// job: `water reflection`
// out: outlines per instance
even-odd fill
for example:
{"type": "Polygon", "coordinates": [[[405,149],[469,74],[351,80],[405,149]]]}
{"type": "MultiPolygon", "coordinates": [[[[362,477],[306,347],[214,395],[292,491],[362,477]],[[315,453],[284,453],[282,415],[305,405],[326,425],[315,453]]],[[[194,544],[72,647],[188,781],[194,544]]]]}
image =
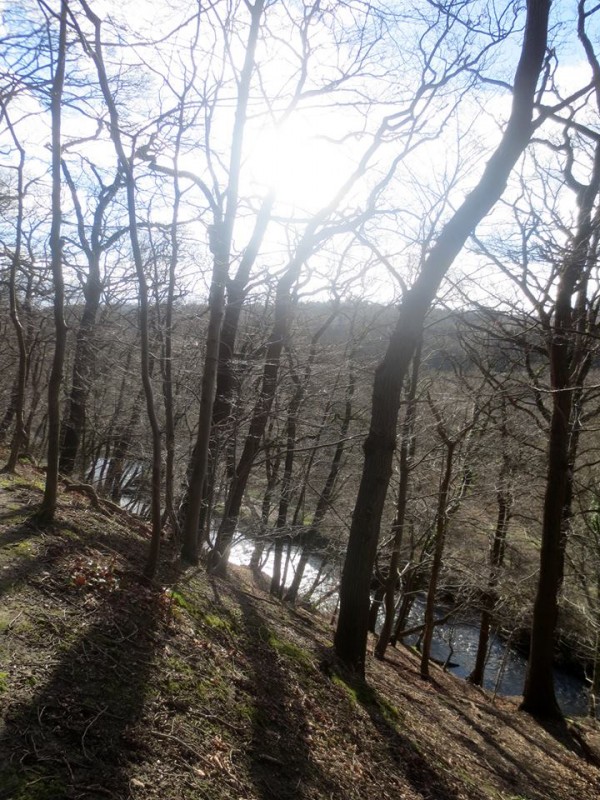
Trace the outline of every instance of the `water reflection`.
{"type": "MultiPolygon", "coordinates": [[[[447,670],[460,678],[466,678],[474,668],[479,636],[479,625],[473,622],[462,621],[454,623],[450,622],[436,627],[432,643],[432,657],[444,663],[450,654],[453,665],[447,670]]],[[[501,695],[521,695],[524,685],[527,661],[520,653],[496,636],[490,636],[490,643],[483,685],[485,689],[501,695]]],[[[554,672],[556,694],[559,705],[565,714],[579,716],[588,714],[588,696],[587,689],[583,682],[576,676],[556,668],[554,672]]],[[[425,603],[423,598],[418,597],[415,602],[409,618],[411,625],[417,625],[422,621],[425,603]]],[[[406,644],[416,644],[417,635],[405,638],[406,644]]],[[[437,609],[437,613],[442,616],[446,609],[437,609]]]]}

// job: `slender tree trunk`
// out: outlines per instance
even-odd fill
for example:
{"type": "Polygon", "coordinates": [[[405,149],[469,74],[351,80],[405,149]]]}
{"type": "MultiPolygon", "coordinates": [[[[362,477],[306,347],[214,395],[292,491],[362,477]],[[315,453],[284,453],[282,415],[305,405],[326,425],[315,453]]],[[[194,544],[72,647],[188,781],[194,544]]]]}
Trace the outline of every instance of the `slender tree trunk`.
{"type": "Polygon", "coordinates": [[[256,47],[265,0],[257,0],[251,8],[251,21],[243,66],[240,78],[235,118],[233,127],[226,209],[223,217],[218,207],[213,208],[214,222],[212,227],[210,245],[213,256],[213,270],[209,303],[210,311],[202,385],[198,434],[190,465],[190,476],[184,522],[182,528],[182,559],[196,565],[199,554],[199,519],[207,472],[219,359],[221,332],[225,307],[225,289],[229,274],[230,254],[239,198],[239,184],[244,134],[252,75],[254,71],[256,47]]]}
{"type": "Polygon", "coordinates": [[[129,234],[139,290],[139,319],[141,354],[141,378],[146,404],[146,410],[152,438],[151,518],[152,526],[152,534],[146,563],[143,574],[145,581],[151,581],[154,577],[158,566],[161,536],[161,481],[162,455],[161,431],[156,411],[151,377],[149,329],[149,312],[148,291],[143,259],[139,240],[136,210],[136,189],[133,160],[127,156],[122,142],[120,121],[115,101],[110,88],[103,58],[101,32],[101,21],[93,12],[85,0],[81,0],[85,13],[94,27],[94,47],[86,44],[95,64],[102,94],[108,110],[111,126],[111,136],[122,172],[126,191],[129,228],[129,234]]]}
{"type": "Polygon", "coordinates": [[[248,433],[244,446],[228,491],[224,515],[219,528],[215,545],[209,560],[209,566],[212,571],[222,576],[226,575],[230,549],[238,520],[243,497],[252,466],[258,452],[276,392],[282,349],[286,338],[291,318],[292,304],[292,288],[295,283],[303,259],[294,259],[279,281],[275,304],[273,329],[267,344],[259,396],[253,409],[248,433]]]}
{"type": "Polygon", "coordinates": [[[222,248],[213,244],[213,273],[209,303],[210,311],[206,342],[206,353],[203,374],[197,439],[190,462],[191,469],[189,479],[185,517],[182,529],[182,558],[190,564],[197,564],[199,556],[199,521],[208,461],[212,410],[215,394],[220,333],[224,308],[224,292],[228,266],[228,257],[224,257],[222,248]]]}
{"type": "Polygon", "coordinates": [[[127,465],[131,457],[131,444],[134,436],[138,429],[138,425],[141,414],[141,409],[144,398],[144,393],[143,389],[137,393],[127,424],[118,434],[111,452],[105,454],[105,464],[108,460],[104,485],[104,492],[110,496],[111,500],[117,503],[120,501],[127,472],[127,465]]]}
{"type": "Polygon", "coordinates": [[[110,187],[101,187],[100,196],[94,213],[89,242],[86,231],[83,214],[77,193],[77,189],[66,164],[63,160],[62,165],[63,174],[70,190],[77,218],[80,245],[86,256],[88,264],[88,273],[83,289],[85,304],[77,332],[72,374],[71,392],[67,404],[59,463],[61,472],[71,474],[74,469],[85,427],[87,398],[95,366],[94,338],[97,316],[102,293],[102,285],[100,273],[100,260],[104,248],[101,242],[107,207],[116,194],[121,184],[119,175],[110,187]]]}
{"type": "Polygon", "coordinates": [[[487,589],[482,599],[483,608],[481,612],[478,645],[475,662],[472,670],[467,679],[471,683],[478,686],[483,684],[484,674],[489,642],[491,616],[496,604],[496,589],[499,577],[499,571],[502,566],[504,555],[507,530],[510,517],[511,500],[510,495],[505,489],[499,489],[497,493],[498,511],[497,520],[490,552],[490,571],[488,579],[487,589]]]}
{"type": "MultiPolygon", "coordinates": [[[[553,669],[556,625],[558,620],[558,600],[564,574],[564,552],[569,521],[572,486],[572,437],[577,435],[572,417],[574,392],[578,387],[574,385],[573,376],[578,365],[573,363],[577,351],[573,348],[572,335],[578,324],[572,305],[579,283],[586,280],[591,266],[590,243],[594,241],[593,207],[600,191],[600,143],[596,143],[593,172],[589,185],[579,185],[577,231],[561,275],[556,296],[552,328],[549,332],[548,339],[552,394],[552,411],[549,436],[548,467],[544,502],[539,577],[533,615],[530,652],[521,709],[539,717],[552,718],[562,717],[554,691],[553,669]]],[[[596,75],[600,74],[600,67],[596,63],[596,75]]]]}
{"type": "Polygon", "coordinates": [[[436,531],[432,565],[424,615],[424,626],[420,670],[422,678],[427,679],[429,675],[429,663],[434,625],[435,600],[445,543],[447,523],[447,512],[450,484],[452,476],[453,459],[456,442],[447,440],[445,464],[440,486],[436,516],[436,531]]]}
{"type": "MultiPolygon", "coordinates": [[[[259,572],[266,542],[265,533],[269,527],[269,519],[271,511],[271,505],[273,494],[278,478],[280,462],[280,452],[277,448],[276,457],[272,459],[270,453],[270,446],[265,440],[265,463],[267,479],[267,486],[262,500],[261,509],[261,533],[255,544],[250,563],[250,567],[255,573],[259,572]]],[[[269,435],[266,439],[270,439],[270,430],[269,435]]]]}
{"type": "MultiPolygon", "coordinates": [[[[25,421],[25,396],[29,357],[27,351],[26,336],[19,315],[19,306],[17,292],[17,274],[21,259],[23,219],[24,183],[23,178],[24,174],[25,152],[17,138],[5,108],[3,108],[4,116],[10,131],[12,139],[19,154],[19,160],[17,172],[17,213],[15,247],[11,257],[9,284],[9,295],[10,315],[16,335],[19,355],[17,374],[11,397],[9,409],[13,411],[15,418],[15,426],[8,460],[4,471],[11,473],[15,471],[21,451],[26,441],[25,421]]],[[[6,416],[0,429],[3,433],[6,416]]]]}
{"type": "Polygon", "coordinates": [[[404,532],[404,527],[408,497],[409,479],[411,467],[410,462],[411,457],[414,453],[414,432],[417,406],[416,397],[421,357],[422,339],[418,343],[413,360],[411,382],[408,394],[407,407],[402,432],[400,451],[399,480],[398,494],[395,519],[393,526],[393,545],[385,591],[385,618],[380,632],[375,650],[376,657],[380,659],[384,658],[393,627],[395,607],[395,596],[399,570],[400,554],[404,532]]]}
{"type": "Polygon", "coordinates": [[[61,132],[62,96],[64,84],[67,30],[67,15],[68,5],[66,0],[62,0],[60,14],[60,27],[56,68],[52,83],[51,98],[52,133],[52,220],[50,236],[51,265],[54,291],[55,348],[48,390],[48,435],[47,470],[44,496],[37,516],[39,521],[45,524],[52,523],[55,516],[57,501],[59,473],[60,429],[61,424],[60,395],[66,346],[67,330],[64,317],[64,282],[62,268],[62,252],[63,248],[61,234],[62,215],[61,204],[61,132]]]}
{"type": "Polygon", "coordinates": [[[349,376],[347,389],[344,415],[338,439],[328,474],[319,497],[311,525],[304,537],[302,552],[291,584],[285,595],[285,600],[291,603],[296,603],[305,569],[311,554],[311,550],[318,535],[320,528],[330,506],[335,490],[345,448],[345,442],[352,418],[353,398],[356,381],[354,370],[354,354],[351,353],[349,361],[349,376]]]}
{"type": "Polygon", "coordinates": [[[395,647],[405,628],[415,597],[416,590],[415,585],[415,577],[417,573],[417,567],[411,567],[408,571],[405,577],[401,598],[401,600],[395,625],[389,641],[390,646],[395,647]]]}
{"type": "Polygon", "coordinates": [[[289,537],[285,537],[285,530],[292,489],[292,475],[294,462],[296,441],[297,415],[302,402],[305,387],[294,374],[296,386],[290,405],[286,425],[286,448],[277,518],[275,526],[275,547],[274,566],[270,589],[270,593],[277,597],[281,597],[283,593],[283,585],[281,571],[284,539],[289,540],[289,537]]]}
{"type": "Polygon", "coordinates": [[[86,404],[90,381],[93,374],[94,362],[94,335],[97,312],[100,304],[101,286],[99,282],[94,282],[85,292],[86,301],[77,334],[72,376],[72,385],[66,413],[60,457],[60,470],[65,474],[71,474],[74,469],[77,456],[86,421],[86,404]]]}
{"type": "Polygon", "coordinates": [[[507,450],[508,431],[506,413],[506,400],[502,397],[501,413],[502,417],[501,429],[502,453],[502,461],[496,494],[498,510],[497,519],[489,554],[489,572],[486,590],[482,599],[482,605],[477,653],[473,668],[467,679],[472,684],[481,686],[483,681],[489,641],[491,616],[496,604],[496,590],[499,578],[499,573],[503,565],[508,525],[510,518],[512,499],[509,486],[510,465],[507,450]]]}
{"type": "Polygon", "coordinates": [[[550,0],[529,0],[523,45],[515,76],[512,109],[506,129],[497,149],[490,159],[479,182],[444,227],[426,259],[418,278],[403,300],[397,324],[384,357],[375,373],[370,430],[364,445],[364,460],[362,476],[353,515],[349,541],[340,590],[340,610],[335,639],[336,654],[348,665],[363,675],[367,640],[370,580],[376,553],[381,519],[391,472],[401,389],[419,338],[425,316],[448,269],[461,250],[468,236],[501,196],[511,171],[528,143],[533,130],[532,118],[536,87],[545,54],[550,0]]]}
{"type": "Polygon", "coordinates": [[[282,597],[284,592],[286,576],[281,577],[281,566],[284,541],[288,543],[288,557],[286,563],[286,574],[289,562],[291,542],[289,536],[284,536],[284,530],[287,523],[288,511],[291,499],[291,486],[296,444],[296,432],[298,416],[312,372],[312,368],[316,359],[318,342],[337,314],[339,304],[337,302],[333,311],[312,337],[308,358],[303,378],[299,378],[294,369],[290,359],[290,369],[295,388],[290,403],[286,425],[286,450],[280,496],[280,500],[275,528],[275,547],[274,568],[270,590],[271,594],[282,597]]]}

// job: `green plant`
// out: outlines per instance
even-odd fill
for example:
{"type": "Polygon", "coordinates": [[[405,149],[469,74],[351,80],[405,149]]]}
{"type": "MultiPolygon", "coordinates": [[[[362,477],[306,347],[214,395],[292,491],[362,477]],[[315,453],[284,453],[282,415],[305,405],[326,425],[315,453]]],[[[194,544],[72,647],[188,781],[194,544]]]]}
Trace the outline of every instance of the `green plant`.
{"type": "Polygon", "coordinates": [[[288,641],[284,641],[278,637],[274,633],[270,633],[268,639],[269,645],[280,654],[296,662],[304,668],[310,668],[312,665],[312,661],[308,653],[298,646],[288,641]]]}

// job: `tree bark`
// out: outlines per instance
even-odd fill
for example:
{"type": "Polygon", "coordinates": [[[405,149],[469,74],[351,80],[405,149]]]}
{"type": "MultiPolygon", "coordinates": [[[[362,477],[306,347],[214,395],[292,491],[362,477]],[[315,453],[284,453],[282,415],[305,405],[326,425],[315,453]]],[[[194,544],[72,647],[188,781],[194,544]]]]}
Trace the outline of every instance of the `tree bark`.
{"type": "Polygon", "coordinates": [[[345,441],[352,417],[352,404],[356,381],[353,364],[353,353],[350,357],[348,384],[346,394],[345,410],[339,435],[326,480],[319,495],[312,522],[304,537],[302,552],[291,584],[285,595],[285,600],[292,603],[296,602],[305,570],[309,560],[314,542],[318,535],[320,528],[330,506],[335,489],[345,447],[345,441]]]}
{"type": "Polygon", "coordinates": [[[273,329],[267,344],[259,396],[252,412],[249,430],[228,491],[223,518],[220,525],[215,544],[209,559],[209,568],[215,573],[225,577],[232,542],[239,516],[243,497],[252,466],[257,455],[275,395],[282,351],[290,323],[292,300],[291,293],[302,261],[294,259],[279,282],[275,304],[273,329]]]}
{"type": "Polygon", "coordinates": [[[107,244],[103,246],[101,240],[107,207],[117,192],[121,182],[118,176],[110,187],[102,187],[99,199],[94,213],[91,233],[89,242],[86,235],[83,215],[78,198],[76,187],[64,160],[61,167],[70,190],[77,217],[80,244],[86,256],[88,264],[88,272],[83,291],[85,301],[82,315],[77,332],[73,364],[71,389],[66,409],[59,462],[62,474],[69,475],[73,472],[85,427],[87,398],[94,371],[94,337],[97,316],[103,288],[100,273],[100,258],[107,244]]]}
{"type": "Polygon", "coordinates": [[[162,453],[161,432],[155,405],[151,374],[151,359],[149,335],[149,305],[144,262],[139,241],[136,208],[136,189],[133,158],[127,156],[122,142],[119,115],[109,84],[103,57],[100,19],[95,15],[85,0],[81,0],[83,8],[94,29],[94,47],[85,42],[95,65],[101,90],[110,118],[111,137],[123,175],[126,192],[129,229],[129,235],[139,291],[139,322],[141,351],[140,368],[148,421],[151,429],[152,447],[151,509],[152,531],[151,539],[143,575],[144,581],[151,581],[154,577],[158,566],[161,536],[161,483],[162,453]]]}
{"type": "Polygon", "coordinates": [[[496,593],[499,577],[499,572],[503,564],[505,551],[507,530],[510,517],[512,501],[509,483],[510,465],[507,450],[508,432],[506,414],[506,402],[503,395],[501,402],[501,420],[502,461],[496,493],[497,507],[497,519],[489,554],[489,571],[486,590],[483,595],[480,622],[480,631],[475,662],[472,670],[467,679],[471,684],[482,686],[488,649],[491,619],[492,613],[496,604],[496,593]]]}
{"type": "Polygon", "coordinates": [[[9,284],[9,297],[10,315],[17,340],[19,358],[16,379],[11,394],[10,405],[0,427],[0,441],[2,441],[5,422],[9,424],[14,414],[15,420],[15,426],[8,460],[4,470],[10,474],[15,471],[22,448],[26,441],[25,420],[25,397],[29,358],[27,349],[25,332],[19,314],[19,305],[17,293],[17,275],[21,257],[23,226],[24,176],[25,152],[17,138],[5,108],[3,108],[4,116],[12,138],[19,155],[19,160],[17,172],[17,211],[15,247],[11,257],[9,284]],[[12,414],[7,413],[12,410],[12,414]]]}

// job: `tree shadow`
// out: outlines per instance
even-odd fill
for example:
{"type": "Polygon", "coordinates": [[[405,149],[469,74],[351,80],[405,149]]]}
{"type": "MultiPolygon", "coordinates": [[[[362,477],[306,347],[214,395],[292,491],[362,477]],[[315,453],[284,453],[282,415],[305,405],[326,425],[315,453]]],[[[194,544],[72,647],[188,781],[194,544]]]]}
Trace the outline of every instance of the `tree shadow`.
{"type": "MultiPolygon", "coordinates": [[[[32,580],[41,573],[47,572],[51,573],[58,562],[70,553],[81,554],[81,548],[85,546],[85,535],[80,528],[66,520],[62,519],[55,526],[43,527],[37,526],[31,516],[20,524],[0,532],[0,546],[3,550],[3,560],[10,562],[1,566],[0,575],[0,597],[21,583],[32,580]],[[8,550],[29,541],[40,546],[39,552],[31,552],[24,550],[13,553],[8,550]],[[65,537],[65,532],[69,532],[74,535],[65,537]],[[59,534],[54,537],[55,529],[59,534]]],[[[107,529],[102,536],[94,534],[94,545],[108,548],[116,552],[130,552],[138,563],[144,563],[146,546],[144,542],[125,535],[121,532],[107,529]]],[[[31,506],[26,508],[31,513],[31,506]]]]}
{"type": "Polygon", "coordinates": [[[21,508],[9,511],[0,514],[0,521],[7,521],[21,517],[25,514],[29,516],[15,527],[10,527],[0,532],[0,547],[9,547],[10,545],[18,543],[26,539],[42,535],[45,532],[40,528],[34,525],[30,517],[31,513],[31,506],[25,506],[21,508]]]}
{"type": "MultiPolygon", "coordinates": [[[[357,674],[344,667],[336,658],[331,649],[322,647],[321,652],[323,663],[349,687],[353,696],[368,715],[373,727],[387,747],[391,759],[397,766],[407,781],[417,793],[422,794],[431,800],[460,800],[461,794],[449,781],[444,769],[436,770],[431,762],[433,754],[424,755],[413,740],[399,731],[396,722],[397,712],[373,687],[357,674]]],[[[436,681],[429,680],[434,686],[436,681]]]]}
{"type": "Polygon", "coordinates": [[[486,727],[476,721],[455,702],[449,702],[448,706],[465,721],[469,728],[477,734],[485,744],[480,748],[471,736],[466,744],[473,751],[481,754],[493,764],[496,774],[515,789],[540,800],[547,798],[552,781],[562,781],[565,768],[577,772],[585,781],[589,779],[588,761],[594,763],[585,752],[585,743],[578,742],[573,736],[565,720],[549,722],[529,717],[533,725],[528,723],[528,715],[520,711],[508,713],[488,704],[480,706],[480,713],[489,715],[491,727],[486,727]],[[558,766],[556,772],[548,772],[543,761],[533,760],[524,768],[527,758],[520,752],[499,741],[497,731],[497,721],[515,737],[515,744],[520,741],[531,747],[533,753],[542,750],[548,758],[558,766]],[[540,734],[540,728],[561,746],[557,750],[548,746],[540,734]],[[573,763],[572,756],[578,760],[573,763]]]}
{"type": "MultiPolygon", "coordinates": [[[[249,683],[254,700],[251,743],[248,751],[249,771],[257,793],[262,800],[283,800],[306,797],[310,786],[317,786],[321,796],[334,796],[337,786],[322,770],[312,756],[309,740],[309,726],[299,695],[292,690],[293,669],[313,669],[303,664],[299,647],[298,652],[299,659],[288,672],[284,667],[284,660],[279,649],[287,647],[269,627],[268,622],[258,609],[257,604],[247,593],[232,587],[231,591],[238,603],[242,613],[243,635],[250,643],[246,650],[249,655],[252,674],[249,683]]],[[[285,659],[294,657],[294,647],[290,646],[285,659]]]]}
{"type": "Polygon", "coordinates": [[[142,711],[157,638],[156,633],[163,609],[158,593],[142,588],[133,577],[124,576],[121,586],[106,595],[94,615],[95,623],[76,632],[63,646],[60,660],[43,685],[25,700],[10,706],[5,714],[5,729],[0,738],[0,761],[7,766],[0,769],[0,799],[26,795],[27,787],[35,785],[35,792],[45,791],[44,797],[70,798],[83,796],[90,798],[111,796],[122,799],[130,796],[128,771],[131,743],[127,741],[128,730],[139,720],[142,711]]]}
{"type": "Polygon", "coordinates": [[[0,573],[0,598],[19,584],[29,580],[45,570],[49,570],[70,548],[69,544],[62,541],[50,544],[41,551],[34,554],[25,549],[14,553],[8,549],[40,538],[44,532],[28,520],[23,523],[0,533],[0,546],[5,551],[3,560],[8,560],[9,564],[3,564],[0,573]]]}
{"type": "MultiPolygon", "coordinates": [[[[26,503],[16,508],[11,508],[0,513],[0,522],[7,522],[13,519],[26,515],[28,517],[32,515],[32,507],[27,503],[26,503]]],[[[2,543],[7,532],[0,533],[0,543],[2,543]]]]}

